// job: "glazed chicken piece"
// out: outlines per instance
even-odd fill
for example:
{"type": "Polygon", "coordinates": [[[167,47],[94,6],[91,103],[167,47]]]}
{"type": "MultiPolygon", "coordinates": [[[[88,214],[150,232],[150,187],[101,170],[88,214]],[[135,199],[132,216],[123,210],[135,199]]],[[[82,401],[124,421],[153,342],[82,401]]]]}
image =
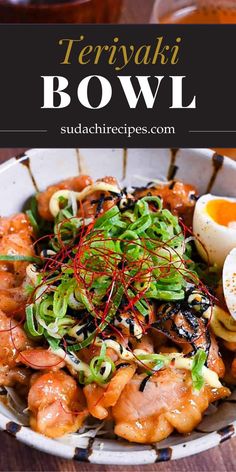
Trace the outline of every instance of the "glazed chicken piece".
{"type": "MultiPolygon", "coordinates": [[[[84,200],[82,208],[79,213],[79,215],[87,218],[91,217],[98,216],[107,211],[114,206],[117,202],[117,197],[112,195],[108,192],[99,192],[97,191],[90,195],[84,200]]],[[[104,182],[111,185],[118,186],[117,180],[113,177],[108,176],[101,179],[98,179],[97,182],[104,182]]]]}
{"type": "Polygon", "coordinates": [[[214,334],[211,329],[210,331],[210,335],[211,345],[209,351],[209,353],[207,363],[208,368],[216,372],[219,377],[219,378],[223,378],[225,373],[225,366],[219,350],[219,347],[214,334]]]}
{"type": "Polygon", "coordinates": [[[182,218],[185,223],[189,226],[192,226],[192,221],[193,213],[197,197],[197,191],[194,186],[188,185],[178,181],[171,183],[171,186],[165,185],[159,185],[146,189],[142,189],[135,191],[134,196],[138,199],[148,195],[153,196],[157,196],[162,199],[164,208],[168,209],[175,215],[182,218]]]}
{"type": "Polygon", "coordinates": [[[207,367],[216,372],[219,377],[222,378],[225,372],[225,368],[214,333],[210,329],[206,327],[205,320],[197,317],[191,309],[183,310],[185,309],[171,304],[165,304],[158,309],[157,316],[157,322],[156,326],[160,325],[160,331],[164,328],[171,336],[172,340],[185,355],[192,353],[197,349],[201,349],[208,353],[207,367]],[[194,340],[187,342],[188,337],[193,336],[194,334],[194,340]]]}
{"type": "MultiPolygon", "coordinates": [[[[33,256],[34,252],[32,240],[33,235],[33,231],[29,221],[27,215],[20,213],[8,218],[4,217],[0,217],[0,255],[16,255],[33,256]]],[[[0,270],[9,272],[15,276],[15,285],[19,285],[25,277],[25,270],[28,263],[19,261],[10,262],[0,261],[0,270]]]]}
{"type": "Polygon", "coordinates": [[[27,294],[25,293],[24,289],[21,284],[21,286],[13,288],[5,289],[0,289],[0,309],[4,311],[5,313],[15,315],[22,314],[24,311],[27,298],[27,294]]]}
{"type": "MultiPolygon", "coordinates": [[[[94,357],[99,356],[101,351],[101,347],[100,346],[90,345],[89,348],[84,348],[79,351],[79,359],[88,364],[89,364],[94,357]]],[[[106,348],[106,357],[109,357],[114,363],[118,360],[118,356],[116,352],[111,348],[106,348]]]]}
{"type": "Polygon", "coordinates": [[[13,386],[17,383],[22,383],[20,384],[28,383],[28,374],[27,369],[19,367],[16,360],[18,355],[20,351],[25,350],[30,344],[24,331],[20,325],[16,321],[9,318],[0,310],[0,382],[0,386],[13,386]]]}
{"type": "Polygon", "coordinates": [[[236,379],[236,359],[235,356],[232,362],[231,367],[232,376],[236,379]]]}
{"type": "Polygon", "coordinates": [[[154,353],[154,341],[151,335],[146,334],[145,336],[144,334],[140,340],[135,340],[133,347],[134,350],[140,350],[144,351],[148,354],[150,354],[154,353]]]}
{"type": "Polygon", "coordinates": [[[53,217],[49,209],[49,203],[51,198],[53,194],[59,190],[63,190],[66,189],[75,191],[79,192],[89,185],[93,183],[92,179],[86,175],[80,175],[80,176],[68,179],[65,180],[54,185],[48,187],[45,191],[40,193],[37,195],[38,209],[39,215],[44,219],[48,221],[53,221],[53,217]]]}
{"type": "Polygon", "coordinates": [[[234,342],[230,342],[224,341],[224,344],[223,342],[225,348],[224,355],[226,369],[226,373],[225,374],[224,379],[226,383],[232,385],[236,385],[236,343],[234,342]]]}
{"type": "MultiPolygon", "coordinates": [[[[17,314],[18,311],[23,309],[26,297],[22,285],[25,279],[28,262],[20,261],[0,261],[0,309],[7,313],[13,313],[17,314]]],[[[32,228],[26,215],[22,214],[18,214],[9,218],[4,217],[0,218],[0,255],[13,255],[34,256],[34,252],[32,240],[33,234],[32,228]]]]}
{"type": "MultiPolygon", "coordinates": [[[[207,367],[212,370],[216,372],[219,377],[219,378],[223,378],[225,373],[225,366],[222,358],[219,352],[219,347],[216,340],[214,333],[211,331],[209,332],[210,344],[210,345],[207,362],[207,367]]],[[[205,342],[205,338],[204,334],[195,342],[195,346],[198,348],[202,348],[206,347],[205,342]]],[[[188,344],[183,344],[182,346],[184,355],[185,354],[187,354],[192,351],[192,346],[188,344]]]]}
{"type": "Polygon", "coordinates": [[[4,236],[13,234],[17,234],[21,237],[20,238],[28,242],[29,242],[30,238],[32,235],[32,228],[29,221],[27,216],[23,213],[19,213],[14,215],[10,217],[1,217],[0,220],[0,239],[4,236]]]}
{"type": "MultiPolygon", "coordinates": [[[[49,209],[50,200],[53,194],[59,190],[67,189],[79,192],[88,186],[93,184],[93,180],[89,176],[85,175],[80,175],[80,176],[73,178],[65,180],[55,185],[48,187],[44,192],[37,194],[38,207],[39,215],[43,218],[48,221],[53,221],[53,217],[49,209]]],[[[84,201],[82,206],[78,208],[78,216],[85,217],[93,217],[107,210],[113,206],[116,202],[116,198],[112,196],[107,192],[99,192],[97,191],[87,197],[84,201]]],[[[104,182],[113,185],[117,186],[117,180],[113,177],[105,177],[105,178],[97,180],[97,182],[104,182]]]]}
{"type": "Polygon", "coordinates": [[[34,349],[29,349],[21,351],[17,357],[16,362],[20,363],[37,370],[57,370],[62,368],[65,366],[65,362],[59,357],[49,350],[41,348],[34,349]]]}
{"type": "Polygon", "coordinates": [[[60,370],[55,372],[51,371],[43,374],[35,374],[32,379],[32,385],[29,392],[28,399],[28,405],[30,412],[30,424],[33,430],[52,438],[60,437],[68,433],[76,432],[81,426],[87,414],[86,406],[83,394],[77,385],[75,380],[69,375],[60,370]]]}
{"type": "Polygon", "coordinates": [[[109,384],[103,387],[100,386],[95,383],[90,384],[83,388],[84,394],[86,398],[89,412],[91,415],[101,420],[107,418],[109,414],[109,409],[116,404],[124,388],[134,375],[136,368],[135,366],[130,364],[130,365],[122,367],[122,365],[119,369],[109,383],[109,384]]]}
{"type": "Polygon", "coordinates": [[[223,387],[219,389],[212,389],[207,386],[203,387],[200,393],[193,391],[192,386],[191,373],[186,370],[181,370],[169,368],[159,372],[153,376],[146,382],[147,378],[145,374],[139,375],[135,374],[123,390],[116,404],[112,409],[112,415],[115,421],[115,433],[119,436],[131,442],[144,443],[151,443],[160,441],[166,438],[172,433],[174,429],[181,433],[186,434],[191,432],[201,420],[203,412],[206,410],[211,402],[229,395],[229,390],[223,387]]]}

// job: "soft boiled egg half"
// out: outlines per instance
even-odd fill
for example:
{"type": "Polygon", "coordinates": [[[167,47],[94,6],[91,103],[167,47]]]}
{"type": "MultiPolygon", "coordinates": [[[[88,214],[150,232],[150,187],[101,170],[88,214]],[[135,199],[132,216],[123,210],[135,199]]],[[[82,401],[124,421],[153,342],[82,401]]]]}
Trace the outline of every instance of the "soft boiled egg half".
{"type": "Polygon", "coordinates": [[[216,264],[219,268],[223,267],[226,258],[232,249],[236,248],[236,199],[216,196],[210,194],[206,194],[199,198],[195,207],[193,222],[193,230],[196,237],[196,245],[199,253],[204,260],[210,262],[210,264],[216,264]]]}

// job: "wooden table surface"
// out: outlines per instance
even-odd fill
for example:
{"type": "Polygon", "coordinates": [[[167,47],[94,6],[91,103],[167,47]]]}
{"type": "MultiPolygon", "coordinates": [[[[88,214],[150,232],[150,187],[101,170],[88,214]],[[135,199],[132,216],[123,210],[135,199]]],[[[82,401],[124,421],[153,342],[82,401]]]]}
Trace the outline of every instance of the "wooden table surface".
{"type": "MultiPolygon", "coordinates": [[[[231,472],[236,471],[236,461],[235,457],[236,443],[236,439],[232,439],[226,442],[219,447],[198,455],[189,458],[167,463],[161,463],[149,466],[131,467],[99,466],[88,464],[77,463],[73,461],[68,461],[49,455],[41,453],[20,443],[5,433],[0,433],[0,471],[29,472],[33,471],[48,472],[52,471],[65,472],[74,472],[78,471],[83,472],[109,472],[113,471],[122,472],[130,471],[141,472],[179,472],[231,472]]],[[[148,22],[153,2],[152,0],[124,0],[124,5],[121,23],[143,23],[148,22]]],[[[15,155],[22,153],[25,149],[0,149],[0,163],[15,155]]]]}

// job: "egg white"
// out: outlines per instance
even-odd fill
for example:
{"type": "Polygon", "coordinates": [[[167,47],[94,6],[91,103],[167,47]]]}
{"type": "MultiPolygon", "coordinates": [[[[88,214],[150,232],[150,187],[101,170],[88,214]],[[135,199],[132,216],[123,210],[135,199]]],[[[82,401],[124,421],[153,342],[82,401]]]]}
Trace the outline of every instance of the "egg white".
{"type": "Polygon", "coordinates": [[[210,264],[217,264],[218,268],[222,268],[225,260],[231,250],[236,247],[236,228],[233,223],[229,228],[219,224],[212,219],[207,212],[206,207],[207,203],[212,200],[223,200],[232,202],[236,202],[236,199],[216,196],[210,194],[206,194],[199,198],[196,204],[193,219],[193,230],[196,237],[196,243],[197,249],[200,255],[205,261],[209,260],[210,264]]]}
{"type": "Polygon", "coordinates": [[[236,248],[234,248],[228,255],[226,258],[223,269],[223,288],[225,300],[229,311],[233,318],[236,320],[236,248]]]}

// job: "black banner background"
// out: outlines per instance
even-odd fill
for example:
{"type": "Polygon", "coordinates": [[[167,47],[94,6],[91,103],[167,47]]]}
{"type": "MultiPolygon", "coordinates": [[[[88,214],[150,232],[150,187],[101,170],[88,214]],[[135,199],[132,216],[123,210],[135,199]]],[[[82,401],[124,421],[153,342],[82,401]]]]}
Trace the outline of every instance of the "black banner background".
{"type": "Polygon", "coordinates": [[[1,66],[0,83],[0,147],[175,147],[236,147],[236,25],[127,25],[0,25],[0,62],[1,66]],[[90,64],[82,66],[74,62],[70,65],[60,65],[65,49],[58,45],[59,38],[78,38],[81,34],[85,36],[84,44],[112,44],[115,36],[119,36],[121,44],[134,44],[138,46],[156,42],[157,37],[164,36],[164,42],[173,45],[177,36],[182,38],[178,65],[136,65],[132,63],[119,73],[103,59],[98,65],[90,64]],[[136,109],[130,109],[116,75],[165,75],[154,109],[147,109],[142,99],[136,109]],[[61,126],[77,126],[80,122],[84,127],[95,123],[116,126],[126,124],[130,126],[175,126],[176,134],[144,135],[133,135],[130,139],[125,135],[80,135],[76,134],[64,135],[60,133],[61,126]],[[79,103],[76,93],[78,84],[84,77],[95,74],[104,76],[109,80],[113,88],[113,97],[108,106],[99,110],[88,110],[79,103]],[[50,110],[42,109],[43,99],[43,81],[41,76],[60,75],[69,79],[68,92],[71,96],[71,105],[67,108],[50,110]],[[171,104],[171,86],[170,75],[184,75],[184,99],[188,104],[193,95],[197,95],[197,109],[174,110],[169,108],[171,104]],[[31,130],[48,130],[45,132],[36,132],[31,130]]]}

